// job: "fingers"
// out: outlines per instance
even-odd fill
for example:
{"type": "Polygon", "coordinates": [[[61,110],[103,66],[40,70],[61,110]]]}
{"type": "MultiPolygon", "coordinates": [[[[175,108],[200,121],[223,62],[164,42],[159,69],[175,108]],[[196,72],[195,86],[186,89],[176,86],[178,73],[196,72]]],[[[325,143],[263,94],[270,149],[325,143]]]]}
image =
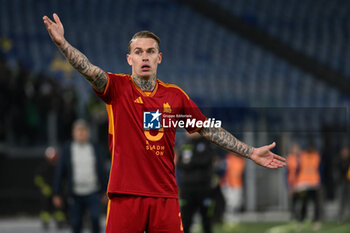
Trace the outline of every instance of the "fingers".
{"type": "Polygon", "coordinates": [[[272,163],[269,164],[265,167],[270,168],[274,168],[272,169],[277,168],[279,167],[275,164],[273,163],[272,163]]]}
{"type": "Polygon", "coordinates": [[[46,21],[48,21],[48,17],[46,16],[47,15],[43,16],[44,23],[46,21]]]}
{"type": "Polygon", "coordinates": [[[53,16],[54,19],[57,24],[62,25],[61,21],[60,20],[60,19],[56,13],[54,13],[53,16]]]}
{"type": "Polygon", "coordinates": [[[53,23],[50,19],[49,17],[45,16],[44,15],[43,20],[45,25],[48,30],[49,30],[49,28],[53,23]]]}
{"type": "Polygon", "coordinates": [[[276,159],[284,162],[287,160],[285,158],[273,153],[274,159],[276,159]]]}
{"type": "Polygon", "coordinates": [[[47,16],[44,16],[43,19],[44,23],[46,27],[47,29],[48,27],[50,24],[50,23],[47,16]]]}
{"type": "Polygon", "coordinates": [[[266,165],[266,167],[271,168],[281,168],[285,166],[286,166],[286,162],[284,162],[285,160],[284,158],[272,153],[273,154],[273,158],[272,159],[268,165],[266,165]]]}
{"type": "Polygon", "coordinates": [[[277,160],[273,160],[269,165],[268,167],[271,168],[280,168],[284,167],[284,166],[283,162],[281,162],[277,160]]]}
{"type": "Polygon", "coordinates": [[[49,18],[50,17],[45,16],[44,17],[44,22],[46,20],[49,24],[50,25],[55,23],[49,18]]]}
{"type": "Polygon", "coordinates": [[[271,160],[282,167],[286,166],[286,159],[273,153],[272,152],[273,156],[273,160],[271,160]]]}
{"type": "Polygon", "coordinates": [[[274,164],[275,164],[280,167],[282,167],[286,166],[286,163],[282,162],[278,160],[273,160],[274,164]]]}
{"type": "Polygon", "coordinates": [[[267,147],[269,150],[273,149],[276,145],[276,144],[274,141],[273,143],[267,146],[267,147]]]}
{"type": "Polygon", "coordinates": [[[47,21],[44,21],[45,26],[48,30],[49,25],[47,21]]]}

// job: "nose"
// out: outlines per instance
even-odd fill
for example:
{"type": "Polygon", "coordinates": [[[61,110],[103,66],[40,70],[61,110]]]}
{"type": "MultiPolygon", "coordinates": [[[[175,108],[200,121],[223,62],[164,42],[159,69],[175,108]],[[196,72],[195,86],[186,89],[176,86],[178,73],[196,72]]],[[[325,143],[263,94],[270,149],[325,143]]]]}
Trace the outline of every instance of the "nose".
{"type": "Polygon", "coordinates": [[[143,53],[142,56],[142,61],[148,61],[149,59],[147,53],[143,53]]]}

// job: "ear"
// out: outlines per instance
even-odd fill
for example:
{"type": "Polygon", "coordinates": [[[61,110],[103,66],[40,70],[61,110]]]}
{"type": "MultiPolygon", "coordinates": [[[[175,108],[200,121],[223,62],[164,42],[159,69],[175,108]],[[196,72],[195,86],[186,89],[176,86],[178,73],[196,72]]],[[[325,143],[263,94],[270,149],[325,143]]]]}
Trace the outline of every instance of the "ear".
{"type": "Polygon", "coordinates": [[[161,64],[162,58],[162,54],[163,53],[159,52],[158,57],[158,64],[161,64]]]}
{"type": "Polygon", "coordinates": [[[128,54],[126,56],[128,64],[131,66],[132,66],[131,56],[132,55],[128,54]]]}

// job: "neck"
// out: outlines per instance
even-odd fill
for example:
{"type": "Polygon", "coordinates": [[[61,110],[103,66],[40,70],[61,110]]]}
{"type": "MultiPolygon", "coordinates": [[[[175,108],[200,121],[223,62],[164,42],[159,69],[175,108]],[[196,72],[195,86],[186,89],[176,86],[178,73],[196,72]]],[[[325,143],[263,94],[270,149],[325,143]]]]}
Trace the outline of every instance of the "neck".
{"type": "Polygon", "coordinates": [[[147,79],[138,77],[139,76],[134,75],[132,76],[133,80],[138,87],[143,91],[151,91],[155,88],[156,84],[156,77],[154,76],[147,79]]]}

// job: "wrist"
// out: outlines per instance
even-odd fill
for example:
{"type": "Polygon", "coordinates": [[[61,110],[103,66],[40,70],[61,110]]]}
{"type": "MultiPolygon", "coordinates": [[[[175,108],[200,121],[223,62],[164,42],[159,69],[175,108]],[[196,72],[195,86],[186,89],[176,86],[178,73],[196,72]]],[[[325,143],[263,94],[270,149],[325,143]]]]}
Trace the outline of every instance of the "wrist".
{"type": "Polygon", "coordinates": [[[249,155],[248,154],[248,158],[254,161],[255,156],[256,154],[256,150],[258,150],[254,147],[252,147],[252,148],[249,155]]]}
{"type": "Polygon", "coordinates": [[[64,37],[60,40],[56,41],[55,42],[56,46],[57,46],[62,49],[63,49],[63,47],[66,43],[66,41],[64,37]]]}

